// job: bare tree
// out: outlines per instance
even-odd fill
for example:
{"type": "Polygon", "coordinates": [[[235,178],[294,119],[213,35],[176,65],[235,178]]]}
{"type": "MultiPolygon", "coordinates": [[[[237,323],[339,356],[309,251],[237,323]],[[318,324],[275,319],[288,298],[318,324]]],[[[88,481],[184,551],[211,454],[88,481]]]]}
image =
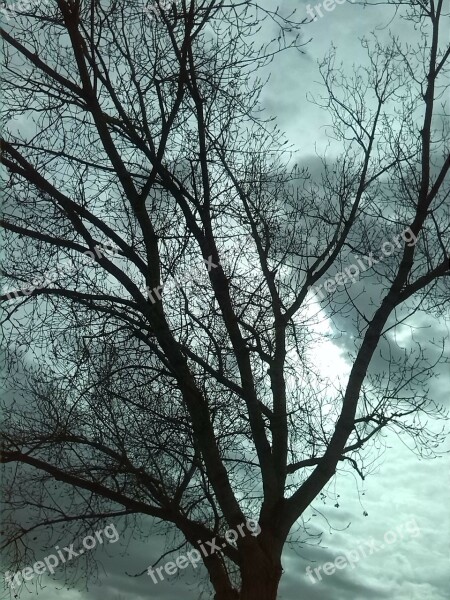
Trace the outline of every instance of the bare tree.
{"type": "Polygon", "coordinates": [[[276,125],[262,115],[259,98],[271,60],[284,49],[300,50],[300,23],[248,1],[182,0],[149,15],[133,2],[114,0],[105,7],[93,0],[59,0],[53,5],[28,8],[6,24],[3,81],[6,126],[2,161],[8,174],[3,222],[6,234],[4,271],[13,294],[4,293],[10,395],[4,402],[2,462],[6,463],[4,534],[13,565],[30,556],[32,535],[42,528],[51,533],[64,525],[83,528],[117,517],[138,530],[143,517],[153,517],[180,533],[176,540],[197,549],[215,536],[222,551],[202,556],[217,600],[275,600],[282,571],[281,554],[292,528],[341,467],[355,469],[363,478],[370,469],[368,457],[388,428],[411,437],[421,452],[433,453],[442,437],[425,427],[425,417],[446,417],[426,389],[443,349],[434,361],[416,344],[401,350],[389,333],[423,307],[443,315],[449,296],[449,143],[446,99],[449,49],[442,48],[443,0],[398,2],[402,16],[420,26],[421,44],[413,50],[394,37],[386,48],[368,39],[366,65],[346,80],[333,52],[321,66],[326,99],[317,99],[333,116],[331,136],[338,140],[342,156],[323,162],[321,179],[316,181],[306,169],[288,167],[292,158],[276,125]],[[325,314],[338,327],[350,316],[352,366],[347,380],[328,386],[310,350],[325,338],[317,326],[325,314]],[[261,534],[240,536],[235,544],[223,537],[251,517],[258,518],[261,534]],[[372,252],[395,237],[382,258],[372,252]],[[271,41],[258,46],[259,30],[271,41]],[[359,258],[360,282],[356,279],[355,252],[359,258]]]}

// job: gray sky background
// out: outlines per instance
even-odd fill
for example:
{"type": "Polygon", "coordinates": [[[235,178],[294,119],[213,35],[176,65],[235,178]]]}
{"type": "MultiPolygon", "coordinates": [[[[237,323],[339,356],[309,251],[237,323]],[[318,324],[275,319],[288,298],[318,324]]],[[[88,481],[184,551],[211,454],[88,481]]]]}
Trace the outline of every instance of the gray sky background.
{"type": "MultiPolygon", "coordinates": [[[[328,520],[332,528],[328,527],[326,518],[309,516],[314,527],[324,532],[321,547],[299,543],[295,548],[286,548],[283,560],[284,573],[279,594],[279,600],[379,600],[391,598],[398,600],[444,600],[449,597],[450,535],[450,464],[447,457],[429,461],[421,460],[393,435],[386,440],[388,448],[377,464],[376,472],[363,483],[350,475],[338,475],[331,488],[340,496],[338,509],[329,500],[325,506],[318,500],[314,505],[328,520]],[[404,530],[404,538],[361,560],[354,568],[347,567],[313,584],[304,572],[307,566],[316,567],[362,545],[372,538],[381,543],[386,532],[400,528],[414,518],[421,535],[413,537],[404,530]]],[[[385,37],[392,12],[387,6],[367,8],[345,2],[305,29],[305,39],[314,38],[301,56],[291,53],[278,58],[274,65],[272,77],[262,97],[268,114],[276,114],[280,127],[299,149],[298,160],[303,161],[314,156],[315,143],[320,154],[328,143],[324,126],[329,120],[328,115],[306,101],[306,94],[317,90],[318,73],[317,61],[323,58],[331,43],[337,46],[339,56],[349,68],[364,55],[358,40],[379,25],[379,35],[385,37]]],[[[163,546],[162,537],[152,536],[146,542],[132,541],[124,549],[125,536],[116,544],[108,545],[109,558],[103,550],[97,552],[108,573],[100,573],[101,585],[90,585],[88,590],[70,590],[43,579],[41,589],[32,582],[20,594],[20,600],[28,598],[44,598],[48,600],[164,600],[208,598],[207,594],[201,596],[201,579],[205,577],[204,570],[188,568],[156,586],[146,574],[133,579],[124,574],[140,572],[156,559],[163,546]]],[[[416,317],[427,328],[420,331],[421,342],[431,350],[430,340],[449,336],[449,325],[422,314],[416,317]]],[[[443,367],[433,383],[431,392],[435,399],[448,405],[450,386],[450,373],[443,367]]],[[[343,349],[329,344],[326,349],[330,363],[346,360],[343,349]]],[[[306,9],[303,0],[280,2],[281,9],[297,6],[298,14],[306,9]]],[[[402,23],[400,28],[403,39],[406,34],[414,41],[413,33],[402,23]]],[[[75,540],[63,539],[61,545],[75,540]]]]}

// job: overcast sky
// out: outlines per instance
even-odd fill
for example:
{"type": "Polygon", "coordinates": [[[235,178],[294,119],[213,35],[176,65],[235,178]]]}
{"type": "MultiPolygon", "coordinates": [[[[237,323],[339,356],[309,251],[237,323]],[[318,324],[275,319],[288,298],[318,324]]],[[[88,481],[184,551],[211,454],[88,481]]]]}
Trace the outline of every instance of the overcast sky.
{"type": "MultiPolygon", "coordinates": [[[[394,598],[398,600],[447,600],[450,588],[450,464],[446,457],[428,461],[420,459],[393,435],[385,440],[387,448],[373,472],[364,483],[350,475],[338,475],[330,488],[340,496],[338,509],[329,500],[325,506],[318,500],[307,516],[312,527],[324,533],[320,546],[298,543],[286,548],[283,559],[284,574],[279,593],[279,600],[378,600],[394,598]],[[361,558],[354,568],[346,567],[313,583],[305,571],[308,565],[314,568],[360,547],[366,547],[368,556],[361,558]],[[371,539],[377,542],[378,551],[370,555],[371,539]],[[399,539],[389,543],[395,535],[399,539]]],[[[279,58],[263,98],[268,113],[277,115],[280,126],[299,149],[298,163],[308,162],[317,150],[323,150],[327,142],[325,126],[329,116],[305,100],[307,93],[317,92],[318,71],[317,64],[332,43],[337,46],[338,55],[349,68],[363,56],[358,39],[378,27],[379,35],[384,36],[392,14],[385,5],[367,9],[346,2],[305,28],[305,39],[312,38],[303,55],[287,54],[279,58]]],[[[100,572],[98,584],[89,585],[89,589],[68,589],[43,579],[43,590],[33,582],[21,591],[19,598],[43,598],[49,600],[149,600],[195,599],[200,597],[205,572],[189,568],[157,585],[145,574],[139,577],[127,576],[142,571],[157,559],[163,548],[163,539],[151,534],[145,542],[121,538],[119,543],[108,545],[108,557],[102,549],[98,552],[107,573],[100,572]]],[[[430,340],[449,336],[449,325],[422,314],[416,318],[424,328],[419,331],[424,349],[433,350],[430,340]]],[[[450,373],[443,367],[436,375],[431,391],[434,400],[449,404],[450,373]]],[[[349,366],[342,348],[330,342],[324,350],[330,366],[327,374],[333,375],[332,364],[341,371],[349,366]]],[[[298,6],[298,14],[305,11],[305,1],[281,2],[281,8],[298,6]]],[[[403,23],[397,30],[412,37],[403,23]]],[[[61,545],[74,541],[65,539],[61,545]]],[[[409,343],[406,335],[402,343],[409,343]]]]}

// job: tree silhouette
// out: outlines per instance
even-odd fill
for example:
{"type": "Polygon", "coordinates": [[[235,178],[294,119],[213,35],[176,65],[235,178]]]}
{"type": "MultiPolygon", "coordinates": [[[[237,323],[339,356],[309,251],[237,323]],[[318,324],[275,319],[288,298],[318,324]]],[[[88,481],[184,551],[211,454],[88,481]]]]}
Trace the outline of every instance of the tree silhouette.
{"type": "Polygon", "coordinates": [[[390,334],[421,309],[444,315],[449,296],[449,145],[446,101],[449,49],[442,48],[439,33],[445,25],[443,0],[398,2],[401,15],[421,28],[421,44],[411,49],[394,36],[385,47],[376,38],[363,41],[367,62],[348,79],[332,53],[321,65],[325,97],[314,99],[333,116],[330,138],[337,139],[340,155],[323,160],[319,177],[295,165],[275,122],[263,115],[259,99],[270,64],[282,50],[301,51],[300,21],[249,1],[183,0],[164,6],[152,20],[143,7],[127,1],[57,0],[56,4],[27,8],[6,24],[3,81],[5,131],[2,161],[6,169],[4,270],[11,293],[4,293],[9,395],[4,400],[2,460],[5,464],[4,533],[13,566],[32,555],[31,537],[42,528],[51,533],[66,524],[80,532],[119,516],[137,530],[148,515],[178,531],[175,544],[198,550],[215,537],[222,550],[202,557],[217,600],[275,600],[282,571],[281,553],[292,528],[340,469],[351,468],[364,477],[387,428],[411,437],[419,451],[432,455],[443,437],[425,425],[428,417],[446,418],[426,387],[437,361],[445,360],[445,347],[432,360],[414,340],[402,349],[390,334]],[[351,335],[345,338],[351,359],[350,375],[330,385],[316,361],[322,342],[330,338],[320,325],[325,318],[351,335]],[[229,542],[224,535],[251,517],[258,520],[261,532],[229,542]]]}

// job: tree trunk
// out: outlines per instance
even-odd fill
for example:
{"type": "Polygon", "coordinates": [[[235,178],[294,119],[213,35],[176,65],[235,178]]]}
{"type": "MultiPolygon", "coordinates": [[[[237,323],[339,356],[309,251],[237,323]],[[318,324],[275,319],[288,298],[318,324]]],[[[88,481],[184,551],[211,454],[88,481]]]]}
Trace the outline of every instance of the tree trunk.
{"type": "Polygon", "coordinates": [[[244,558],[244,563],[242,569],[242,583],[239,600],[276,600],[278,588],[282,572],[281,562],[280,559],[271,557],[260,549],[256,552],[253,552],[244,558]]]}

